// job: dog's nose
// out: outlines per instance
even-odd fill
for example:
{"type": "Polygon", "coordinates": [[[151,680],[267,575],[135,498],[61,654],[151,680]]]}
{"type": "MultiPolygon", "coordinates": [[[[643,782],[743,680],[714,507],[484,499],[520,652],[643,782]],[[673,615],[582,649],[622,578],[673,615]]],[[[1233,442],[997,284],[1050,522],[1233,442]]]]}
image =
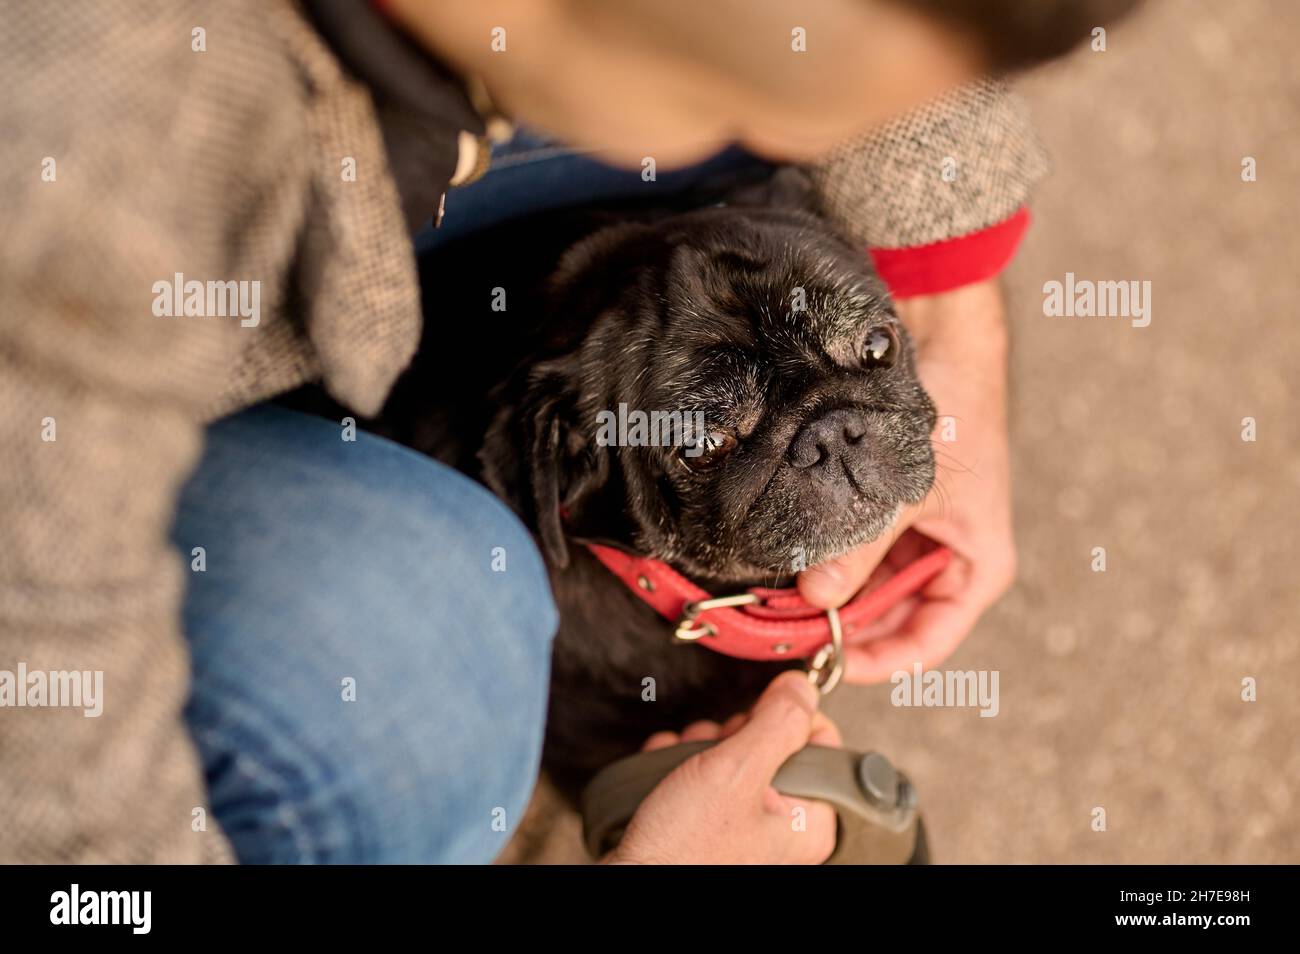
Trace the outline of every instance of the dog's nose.
{"type": "Polygon", "coordinates": [[[805,425],[798,433],[790,446],[789,459],[794,467],[802,469],[811,468],[834,460],[859,456],[868,450],[863,445],[868,428],[864,412],[850,408],[840,408],[829,412],[805,425]]]}

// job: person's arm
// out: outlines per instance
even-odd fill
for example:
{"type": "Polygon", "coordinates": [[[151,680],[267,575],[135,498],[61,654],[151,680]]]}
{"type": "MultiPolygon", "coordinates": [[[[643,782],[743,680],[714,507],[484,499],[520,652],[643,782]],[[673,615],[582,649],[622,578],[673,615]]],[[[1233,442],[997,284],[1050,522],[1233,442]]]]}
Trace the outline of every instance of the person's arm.
{"type": "Polygon", "coordinates": [[[149,285],[189,258],[177,235],[140,232],[121,196],[93,197],[73,178],[88,171],[65,167],[67,179],[30,198],[33,214],[21,216],[0,253],[0,655],[0,672],[42,681],[47,673],[71,673],[92,696],[71,707],[35,706],[34,683],[16,684],[0,713],[0,859],[8,863],[230,861],[230,849],[209,810],[200,766],[181,714],[188,688],[188,655],[179,628],[183,579],[189,565],[167,542],[179,485],[197,459],[201,441],[195,404],[204,399],[202,365],[222,351],[196,320],[152,318],[149,285]]]}
{"type": "Polygon", "coordinates": [[[938,295],[997,276],[1011,260],[1030,221],[1026,205],[1033,187],[1047,172],[1047,157],[1033,130],[1024,104],[999,81],[983,80],[954,90],[894,120],[847,141],[809,168],[821,213],[866,249],[896,301],[938,295]]]}
{"type": "Polygon", "coordinates": [[[963,88],[845,145],[812,170],[824,213],[863,244],[894,295],[901,318],[916,342],[919,376],[937,405],[935,489],[923,503],[901,515],[892,532],[845,556],[805,571],[798,580],[802,594],[817,605],[841,605],[866,583],[909,561],[924,544],[917,535],[950,546],[957,559],[917,597],[905,602],[863,634],[848,654],[847,679],[859,682],[877,682],[917,661],[932,666],[950,654],[1013,580],[1015,569],[1006,432],[1005,383],[1007,338],[1003,304],[995,276],[1010,262],[1029,220],[1025,204],[1032,186],[1046,171],[1046,160],[1019,102],[991,80],[963,88]]]}
{"type": "Polygon", "coordinates": [[[181,714],[189,683],[189,659],[179,626],[182,586],[188,563],[168,544],[167,534],[180,482],[196,460],[202,433],[185,410],[187,391],[146,370],[136,386],[125,380],[142,362],[182,370],[187,350],[176,342],[143,342],[90,332],[78,322],[93,322],[105,303],[89,287],[59,308],[41,307],[8,269],[0,277],[0,441],[5,457],[0,469],[0,680],[23,672],[28,685],[17,683],[0,714],[0,860],[10,863],[120,863],[232,861],[229,847],[210,811],[200,766],[181,714]],[[52,673],[71,673],[85,692],[73,707],[35,707],[34,681],[52,673]],[[58,337],[80,342],[67,350],[103,366],[103,375],[89,373],[14,331],[16,321],[43,325],[50,344],[58,337]]]}
{"type": "MultiPolygon", "coordinates": [[[[227,862],[235,859],[209,806],[202,768],[182,713],[189,689],[190,658],[181,630],[182,594],[192,557],[177,552],[168,539],[180,486],[199,458],[202,411],[219,399],[249,333],[235,318],[155,316],[156,282],[264,279],[268,308],[273,282],[230,254],[243,229],[269,230],[268,206],[292,197],[301,148],[291,117],[273,115],[263,83],[278,84],[275,61],[255,56],[221,17],[199,17],[185,4],[170,2],[136,8],[128,23],[119,5],[86,5],[65,18],[34,4],[9,11],[0,42],[6,92],[0,103],[0,387],[0,715],[0,861],[8,863],[227,862]],[[49,672],[61,673],[58,692],[91,691],[56,708],[47,684],[49,672]],[[206,22],[213,51],[193,52],[189,31],[206,22]]],[[[229,556],[207,552],[209,568],[229,556]]]]}

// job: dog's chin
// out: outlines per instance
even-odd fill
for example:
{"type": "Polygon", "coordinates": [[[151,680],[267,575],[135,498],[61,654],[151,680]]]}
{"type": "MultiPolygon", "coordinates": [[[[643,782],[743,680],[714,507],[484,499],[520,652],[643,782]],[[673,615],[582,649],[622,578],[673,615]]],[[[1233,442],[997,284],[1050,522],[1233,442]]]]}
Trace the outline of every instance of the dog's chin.
{"type": "Polygon", "coordinates": [[[901,504],[861,500],[851,513],[837,515],[839,519],[833,521],[813,520],[799,521],[804,525],[795,527],[755,527],[756,532],[749,536],[750,547],[745,550],[747,560],[772,570],[782,569],[788,573],[836,558],[878,538],[892,527],[901,509],[901,504]]]}
{"type": "Polygon", "coordinates": [[[838,557],[874,540],[891,529],[903,505],[863,501],[862,507],[851,514],[841,514],[838,521],[824,522],[802,519],[777,523],[759,514],[752,515],[731,546],[719,547],[715,540],[698,551],[688,545],[674,562],[684,572],[697,579],[737,586],[765,585],[772,586],[789,585],[800,570],[838,557]]]}

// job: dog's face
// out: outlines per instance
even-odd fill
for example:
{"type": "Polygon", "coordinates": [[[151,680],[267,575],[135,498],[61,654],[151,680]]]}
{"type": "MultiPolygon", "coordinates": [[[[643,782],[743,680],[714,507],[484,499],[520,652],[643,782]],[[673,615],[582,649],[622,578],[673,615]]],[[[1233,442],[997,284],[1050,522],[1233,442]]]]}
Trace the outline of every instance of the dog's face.
{"type": "Polygon", "coordinates": [[[565,536],[612,541],[668,562],[691,576],[738,583],[771,580],[851,549],[883,533],[903,504],[922,500],[932,484],[934,466],[930,437],[935,409],[917,380],[909,338],[898,321],[881,283],[865,269],[864,255],[807,214],[785,210],[721,207],[680,215],[657,224],[613,227],[586,240],[568,253],[553,284],[551,307],[557,329],[546,351],[517,383],[515,404],[499,418],[482,456],[488,478],[498,491],[523,502],[554,565],[566,562],[565,536]]]}

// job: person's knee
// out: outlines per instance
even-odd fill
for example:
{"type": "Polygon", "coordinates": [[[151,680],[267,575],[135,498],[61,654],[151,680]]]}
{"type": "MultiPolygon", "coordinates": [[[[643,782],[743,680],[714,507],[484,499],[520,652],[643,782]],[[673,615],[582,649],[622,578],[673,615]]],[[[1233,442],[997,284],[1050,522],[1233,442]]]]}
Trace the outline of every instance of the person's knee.
{"type": "MultiPolygon", "coordinates": [[[[421,542],[414,552],[388,548],[391,575],[407,570],[406,624],[391,628],[401,634],[389,651],[401,672],[386,677],[394,692],[414,677],[421,690],[403,694],[409,711],[395,721],[433,734],[426,745],[412,735],[375,756],[356,781],[372,814],[401,816],[411,844],[425,843],[429,857],[447,861],[488,861],[500,851],[521,817],[536,776],[545,721],[551,642],[558,621],[544,564],[532,538],[514,514],[485,489],[458,474],[448,473],[428,490],[425,509],[410,508],[404,516],[421,542]]],[[[395,719],[389,712],[377,728],[388,739],[395,719]]]]}
{"type": "Polygon", "coordinates": [[[501,649],[547,655],[557,618],[543,561],[528,531],[502,501],[461,473],[398,445],[364,434],[355,444],[341,443],[329,422],[292,414],[290,428],[280,417],[289,413],[272,407],[264,414],[276,427],[251,413],[224,423],[212,442],[226,459],[224,468],[256,475],[255,491],[231,498],[229,480],[215,479],[215,487],[203,486],[203,470],[187,493],[175,537],[183,553],[202,545],[206,555],[205,572],[192,575],[186,605],[188,629],[221,630],[224,616],[243,627],[247,614],[227,612],[233,603],[298,619],[347,646],[381,640],[417,651],[457,638],[467,621],[476,626],[475,642],[484,644],[500,637],[501,649]]]}
{"type": "MultiPolygon", "coordinates": [[[[221,652],[206,651],[197,671],[192,721],[208,766],[216,811],[244,860],[395,861],[488,861],[501,849],[519,820],[535,779],[545,718],[550,644],[557,618],[542,561],[527,531],[498,499],[457,472],[381,443],[363,472],[335,474],[315,482],[312,518],[287,527],[281,519],[272,546],[264,538],[259,558],[273,557],[278,585],[247,567],[212,596],[274,611],[227,624],[221,652]]],[[[216,598],[205,609],[223,613],[216,598]]]]}
{"type": "Polygon", "coordinates": [[[548,654],[558,619],[544,562],[531,535],[512,511],[485,488],[456,472],[444,471],[442,479],[428,489],[422,504],[404,510],[399,520],[414,533],[406,539],[408,546],[388,549],[389,573],[405,575],[414,587],[408,608],[426,622],[431,616],[442,617],[450,627],[464,621],[483,633],[479,640],[490,643],[495,636],[510,636],[491,648],[509,654],[520,648],[533,657],[548,654]]]}
{"type": "Polygon", "coordinates": [[[334,641],[340,681],[349,661],[355,702],[341,707],[332,727],[338,736],[340,795],[359,837],[354,840],[367,860],[487,861],[500,851],[522,814],[537,771],[544,728],[551,639],[557,617],[542,559],[524,526],[498,499],[460,474],[444,470],[416,488],[400,481],[387,488],[388,523],[364,550],[356,584],[362,598],[342,639],[334,641]],[[368,624],[373,637],[361,642],[353,640],[368,624]]]}

